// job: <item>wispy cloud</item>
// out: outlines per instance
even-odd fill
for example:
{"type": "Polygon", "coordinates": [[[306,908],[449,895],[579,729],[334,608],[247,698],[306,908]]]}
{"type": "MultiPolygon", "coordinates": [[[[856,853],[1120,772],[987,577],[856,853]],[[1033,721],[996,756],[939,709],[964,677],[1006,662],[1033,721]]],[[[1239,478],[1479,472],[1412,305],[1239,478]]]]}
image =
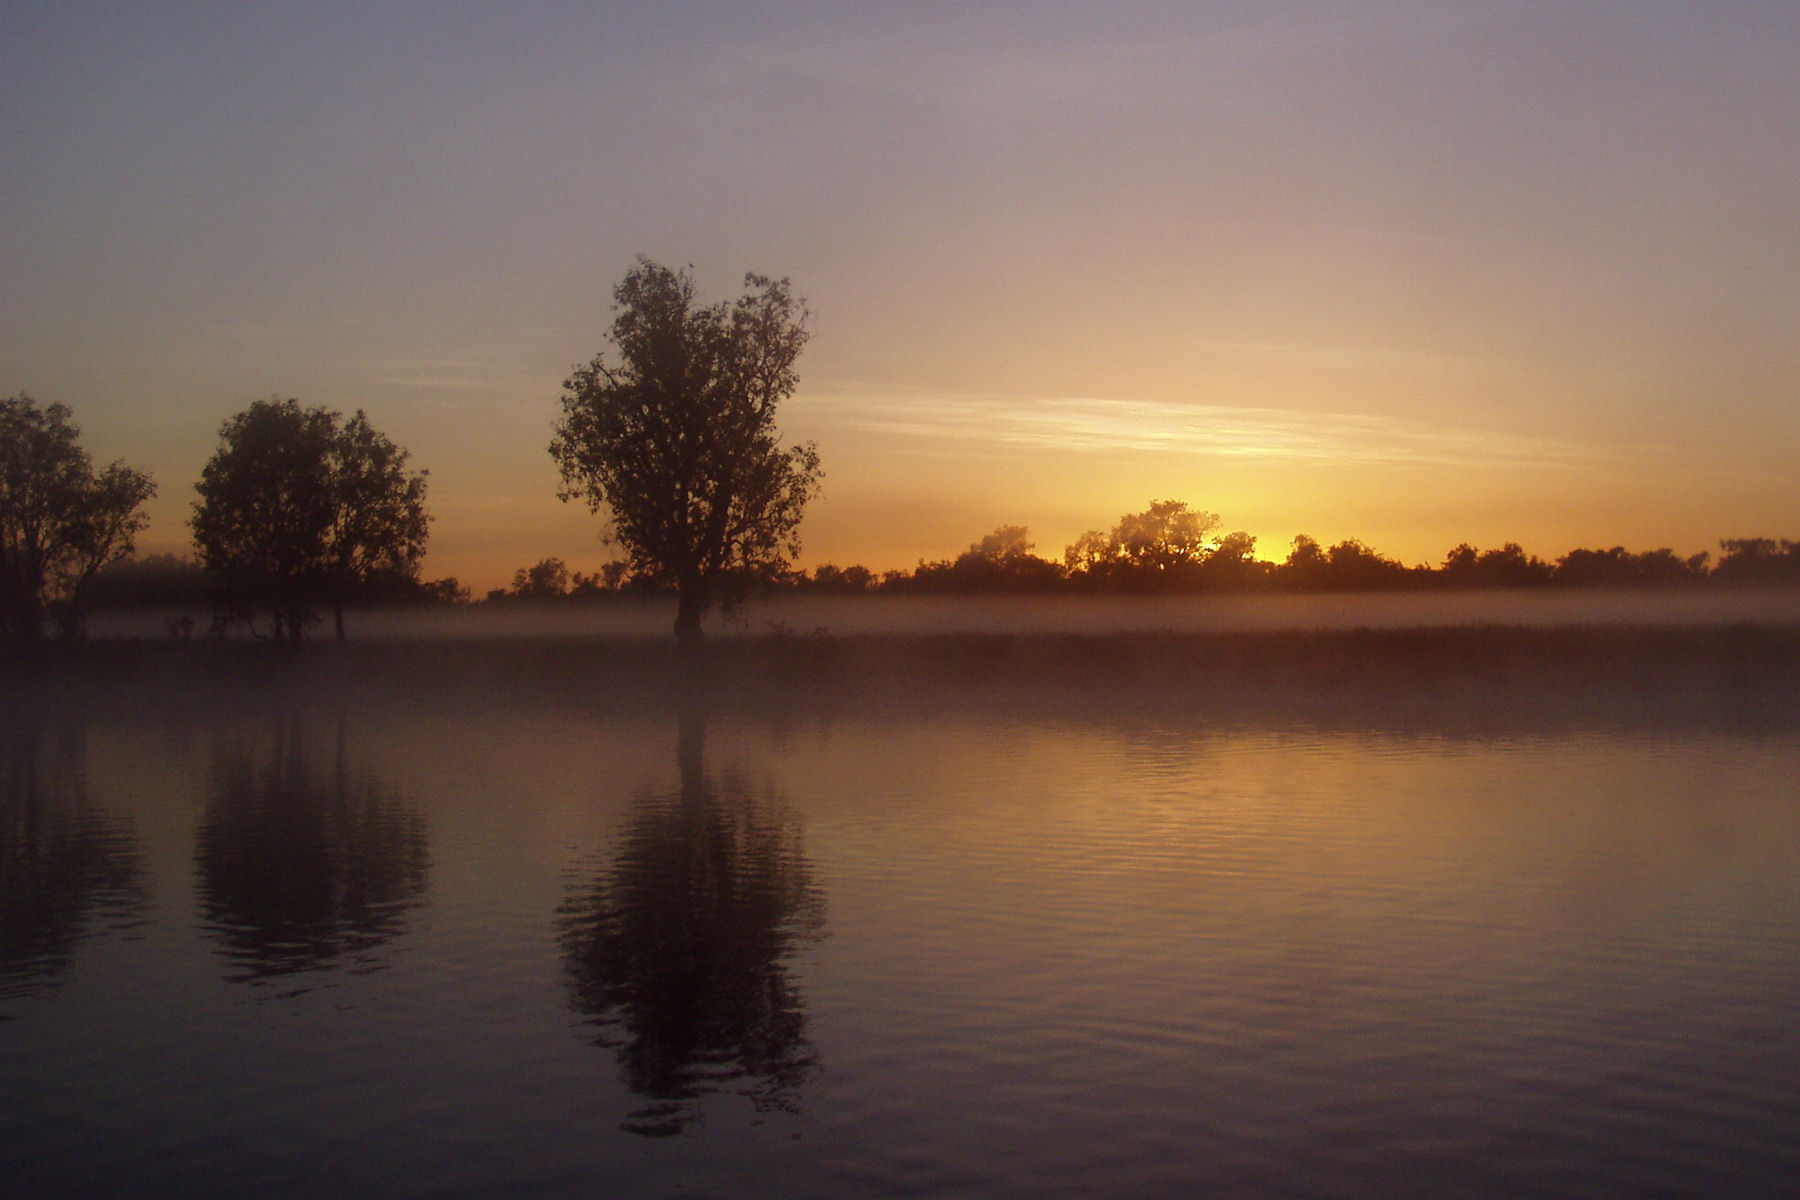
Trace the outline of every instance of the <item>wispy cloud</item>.
{"type": "Polygon", "coordinates": [[[1435,424],[1386,415],[1303,412],[1263,407],[1189,404],[1096,397],[1027,396],[984,393],[901,393],[854,387],[806,396],[806,414],[816,422],[885,438],[924,440],[1037,452],[1123,452],[1335,462],[1432,465],[1505,464],[1572,467],[1592,464],[1605,455],[1596,448],[1553,438],[1435,424]]]}

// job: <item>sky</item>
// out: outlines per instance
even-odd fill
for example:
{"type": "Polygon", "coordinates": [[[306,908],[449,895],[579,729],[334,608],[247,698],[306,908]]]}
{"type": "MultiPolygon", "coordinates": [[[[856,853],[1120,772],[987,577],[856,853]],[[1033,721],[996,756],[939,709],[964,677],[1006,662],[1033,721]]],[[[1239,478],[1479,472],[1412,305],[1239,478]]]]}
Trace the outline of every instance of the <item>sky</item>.
{"type": "Polygon", "coordinates": [[[227,416],[269,395],[366,413],[429,473],[433,534],[425,572],[489,588],[548,555],[588,570],[614,555],[585,506],[561,503],[548,445],[568,370],[605,349],[612,288],[639,255],[693,270],[705,299],[735,297],[748,270],[790,278],[813,314],[798,387],[778,417],[787,438],[817,443],[827,477],[803,524],[803,560],[896,569],[957,554],[1000,524],[1025,524],[1045,556],[1159,498],[1181,499],[1257,536],[1260,557],[1281,559],[1295,534],[1363,541],[1410,564],[1512,539],[1550,559],[1578,545],[1714,550],[1719,537],[1800,535],[1800,4],[1545,0],[1183,3],[69,4],[12,1],[0,12],[0,393],[68,404],[97,459],[125,458],[160,484],[141,550],[185,552],[194,485],[227,416]]]}

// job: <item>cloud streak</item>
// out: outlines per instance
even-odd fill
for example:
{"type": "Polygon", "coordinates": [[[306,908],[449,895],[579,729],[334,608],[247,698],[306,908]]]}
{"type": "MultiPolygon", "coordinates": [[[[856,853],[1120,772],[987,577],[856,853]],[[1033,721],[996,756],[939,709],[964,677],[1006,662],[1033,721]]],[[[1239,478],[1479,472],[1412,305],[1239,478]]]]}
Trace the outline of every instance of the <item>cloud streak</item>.
{"type": "Polygon", "coordinates": [[[1448,467],[1505,465],[1562,468],[1591,467],[1608,456],[1603,449],[1551,438],[1433,424],[1387,415],[1301,412],[1264,407],[1191,404],[1097,397],[1032,396],[974,393],[882,393],[875,389],[855,388],[806,398],[807,417],[834,428],[886,439],[905,439],[1032,452],[1120,453],[1448,467]]]}

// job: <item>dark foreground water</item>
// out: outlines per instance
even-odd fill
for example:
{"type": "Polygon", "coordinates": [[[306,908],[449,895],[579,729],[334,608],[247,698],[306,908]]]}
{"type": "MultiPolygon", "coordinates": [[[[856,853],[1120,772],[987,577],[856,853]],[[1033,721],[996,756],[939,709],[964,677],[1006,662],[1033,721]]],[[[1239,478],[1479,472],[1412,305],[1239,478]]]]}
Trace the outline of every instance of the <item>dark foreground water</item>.
{"type": "Polygon", "coordinates": [[[47,684],[15,676],[0,739],[0,1196],[1756,1196],[1790,1193],[1800,1178],[1800,725],[1779,686],[1662,703],[1455,691],[1329,684],[1293,708],[1163,695],[972,696],[959,685],[880,703],[805,702],[803,677],[780,703],[712,703],[704,691],[588,703],[475,680],[450,698],[357,670],[296,684],[281,663],[170,683],[153,668],[47,684]]]}

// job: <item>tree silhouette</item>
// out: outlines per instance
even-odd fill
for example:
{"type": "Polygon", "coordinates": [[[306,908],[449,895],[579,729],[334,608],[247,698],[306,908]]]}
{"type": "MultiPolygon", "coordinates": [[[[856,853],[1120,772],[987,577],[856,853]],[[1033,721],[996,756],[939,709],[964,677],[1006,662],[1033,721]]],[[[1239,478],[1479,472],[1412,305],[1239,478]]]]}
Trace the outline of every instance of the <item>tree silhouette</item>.
{"type": "Polygon", "coordinates": [[[782,449],[774,423],[776,409],[798,383],[793,366],[807,338],[805,304],[792,295],[788,281],[746,274],[745,293],[732,304],[697,306],[692,277],[641,257],[614,291],[616,315],[609,335],[619,361],[610,365],[603,355],[575,369],[563,387],[563,413],[549,447],[563,478],[562,499],[584,498],[594,512],[608,511],[611,529],[637,573],[670,575],[678,591],[677,638],[688,643],[700,637],[702,616],[715,601],[733,599],[723,588],[735,576],[778,573],[799,551],[798,524],[821,476],[817,450],[809,443],[782,449]]]}
{"type": "Polygon", "coordinates": [[[530,568],[521,568],[515,572],[509,595],[524,599],[555,599],[568,595],[570,588],[570,575],[562,559],[553,557],[541,560],[530,568]]]}
{"type": "Polygon", "coordinates": [[[1501,548],[1479,551],[1467,543],[1460,544],[1448,553],[1440,573],[1442,581],[1454,587],[1514,587],[1543,585],[1551,582],[1553,567],[1534,556],[1529,555],[1516,542],[1507,542],[1501,548]]]}
{"type": "Polygon", "coordinates": [[[1619,546],[1604,550],[1577,548],[1559,559],[1553,571],[1552,580],[1559,585],[1581,587],[1649,587],[1700,583],[1706,579],[1706,565],[1709,555],[1704,552],[1683,559],[1667,547],[1635,554],[1619,546]]]}
{"type": "Polygon", "coordinates": [[[690,713],[681,720],[678,750],[679,788],[641,795],[615,857],[593,882],[572,895],[559,912],[572,1005],[598,1028],[597,1042],[617,1053],[627,1086],[646,1102],[622,1127],[647,1137],[678,1134],[699,1116],[702,1096],[731,1087],[761,1108],[793,1108],[800,1086],[816,1067],[816,1053],[806,1039],[804,1002],[785,963],[800,941],[819,936],[824,912],[796,831],[776,796],[755,791],[732,771],[715,778],[704,769],[702,720],[690,713]]]}
{"type": "Polygon", "coordinates": [[[1722,582],[1738,584],[1800,583],[1800,541],[1768,538],[1721,539],[1720,546],[1723,554],[1713,571],[1713,577],[1722,582]]]}
{"type": "Polygon", "coordinates": [[[96,475],[66,406],[54,403],[41,409],[29,396],[0,399],[0,631],[25,640],[41,637],[45,612],[55,612],[68,634],[79,630],[80,607],[86,585],[99,568],[131,552],[135,535],[148,523],[140,509],[157,491],[149,477],[116,461],[96,475]]]}
{"type": "Polygon", "coordinates": [[[1090,530],[1064,551],[1067,570],[1095,582],[1128,587],[1165,586],[1196,579],[1196,570],[1209,554],[1209,538],[1220,523],[1217,514],[1191,509],[1186,502],[1173,500],[1154,501],[1143,513],[1125,514],[1109,534],[1090,530]]]}
{"type": "Polygon", "coordinates": [[[1003,525],[973,544],[953,561],[921,563],[908,583],[914,590],[964,592],[1023,591],[1041,591],[1053,588],[1062,582],[1065,573],[1060,566],[1035,555],[1027,526],[1003,525]]]}
{"type": "Polygon", "coordinates": [[[291,399],[257,401],[222,425],[220,447],[204,469],[192,523],[197,552],[228,614],[246,619],[261,611],[273,617],[275,639],[298,643],[320,606],[332,607],[338,640],[344,639],[343,607],[366,590],[397,578],[415,586],[428,532],[425,473],[406,471],[407,452],[372,427],[361,410],[347,420],[325,407],[305,409],[291,399]]]}

